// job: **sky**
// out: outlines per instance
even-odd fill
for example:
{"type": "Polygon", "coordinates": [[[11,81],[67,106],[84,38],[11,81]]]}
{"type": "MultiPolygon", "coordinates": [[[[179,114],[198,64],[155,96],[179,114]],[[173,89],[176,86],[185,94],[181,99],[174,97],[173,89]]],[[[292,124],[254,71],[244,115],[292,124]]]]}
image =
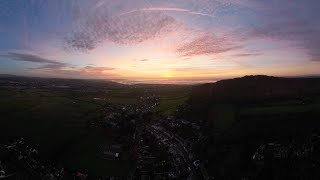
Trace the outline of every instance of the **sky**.
{"type": "Polygon", "coordinates": [[[222,79],[258,74],[289,77],[296,76],[309,76],[320,75],[320,0],[314,0],[0,0],[0,74],[8,74],[45,77],[105,79],[128,83],[144,82],[149,83],[197,83],[214,81],[222,79]]]}

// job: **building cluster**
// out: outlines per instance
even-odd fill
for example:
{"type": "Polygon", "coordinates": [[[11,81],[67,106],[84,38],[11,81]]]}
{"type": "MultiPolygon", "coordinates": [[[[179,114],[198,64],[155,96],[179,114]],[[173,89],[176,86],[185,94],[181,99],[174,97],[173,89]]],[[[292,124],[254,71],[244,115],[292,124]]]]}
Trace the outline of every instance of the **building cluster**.
{"type": "Polygon", "coordinates": [[[120,154],[122,151],[122,147],[120,143],[119,145],[117,144],[115,145],[108,146],[103,149],[103,158],[106,159],[111,160],[115,160],[120,158],[120,154]]]}
{"type": "MultiPolygon", "coordinates": [[[[141,159],[140,158],[138,162],[137,171],[144,176],[151,177],[156,177],[165,179],[186,178],[190,177],[196,174],[202,174],[199,168],[200,161],[195,159],[192,152],[192,146],[194,142],[197,138],[192,134],[182,134],[185,136],[183,137],[173,131],[178,129],[185,125],[191,128],[193,123],[185,120],[178,119],[174,116],[170,116],[168,117],[164,117],[162,121],[166,121],[169,123],[157,122],[151,123],[146,126],[143,132],[142,138],[139,143],[139,147],[138,151],[141,159]],[[143,159],[147,156],[148,160],[143,159]],[[162,157],[161,159],[154,157],[162,157]],[[164,127],[164,124],[169,125],[164,127]]],[[[198,126],[193,129],[196,131],[200,129],[198,126]]]]}
{"type": "Polygon", "coordinates": [[[118,129],[121,128],[122,124],[121,123],[129,122],[130,120],[133,124],[139,115],[139,110],[133,105],[112,104],[107,104],[104,108],[104,116],[96,120],[91,121],[90,123],[90,127],[98,127],[96,128],[103,127],[109,127],[114,129],[118,129]]]}
{"type": "Polygon", "coordinates": [[[11,177],[15,179],[27,179],[31,177],[37,179],[49,179],[47,180],[61,179],[65,173],[63,168],[59,169],[49,164],[45,163],[41,161],[38,155],[38,151],[27,144],[23,138],[20,138],[7,145],[2,145],[1,150],[0,177],[11,177]]]}
{"type": "Polygon", "coordinates": [[[168,117],[163,117],[160,121],[161,125],[165,127],[172,132],[178,134],[184,138],[185,139],[191,139],[195,138],[201,134],[200,128],[201,129],[200,123],[195,121],[191,121],[181,118],[177,118],[177,116],[166,116],[168,117]]]}
{"type": "Polygon", "coordinates": [[[312,137],[305,141],[301,143],[298,143],[294,141],[287,143],[283,143],[273,142],[265,144],[259,146],[255,153],[253,154],[252,159],[257,163],[266,161],[271,160],[283,160],[290,159],[309,158],[320,155],[319,153],[320,147],[320,136],[316,134],[313,134],[312,137]]]}
{"type": "Polygon", "coordinates": [[[14,140],[13,142],[6,145],[0,145],[0,179],[32,179],[55,180],[63,180],[61,179],[70,180],[76,180],[99,179],[105,179],[122,180],[127,178],[115,177],[105,177],[103,178],[89,175],[81,171],[75,170],[66,169],[63,167],[58,168],[57,166],[47,161],[49,160],[43,161],[43,160],[36,149],[30,146],[23,138],[19,138],[14,140]]]}
{"type": "Polygon", "coordinates": [[[163,131],[163,129],[173,135],[174,135],[175,141],[176,141],[182,146],[189,152],[192,152],[192,147],[195,142],[202,136],[200,124],[198,122],[194,122],[180,118],[178,118],[175,116],[169,116],[161,119],[159,123],[162,128],[163,131]]]}
{"type": "Polygon", "coordinates": [[[145,89],[144,96],[140,96],[140,100],[142,103],[142,108],[146,110],[151,110],[157,106],[159,105],[160,96],[150,92],[146,90],[145,89]]]}
{"type": "Polygon", "coordinates": [[[313,135],[305,140],[292,140],[289,142],[275,142],[264,144],[258,147],[252,158],[254,165],[249,174],[250,174],[249,179],[260,179],[263,177],[269,177],[275,179],[320,179],[320,136],[315,133],[313,135]]]}
{"type": "Polygon", "coordinates": [[[134,176],[134,179],[142,179],[140,178],[148,179],[152,178],[159,179],[171,179],[174,177],[174,173],[172,171],[174,167],[173,163],[170,159],[167,148],[157,141],[151,133],[144,128],[139,135],[140,139],[138,142],[138,156],[137,165],[134,176]]]}

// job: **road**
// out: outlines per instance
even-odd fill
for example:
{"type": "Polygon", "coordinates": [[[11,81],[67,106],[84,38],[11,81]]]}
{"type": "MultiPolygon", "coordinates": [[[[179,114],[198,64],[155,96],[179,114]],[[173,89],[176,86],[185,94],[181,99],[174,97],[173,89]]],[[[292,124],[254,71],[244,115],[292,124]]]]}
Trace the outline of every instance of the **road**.
{"type": "Polygon", "coordinates": [[[167,131],[163,128],[158,126],[152,125],[145,129],[147,130],[152,134],[157,137],[159,138],[157,139],[163,140],[167,139],[166,143],[165,141],[165,145],[166,145],[172,149],[176,154],[174,155],[178,155],[182,157],[184,164],[184,166],[188,168],[188,171],[190,171],[190,173],[195,174],[196,172],[196,170],[192,162],[194,162],[189,158],[189,154],[183,144],[179,141],[177,137],[171,133],[167,131]]]}

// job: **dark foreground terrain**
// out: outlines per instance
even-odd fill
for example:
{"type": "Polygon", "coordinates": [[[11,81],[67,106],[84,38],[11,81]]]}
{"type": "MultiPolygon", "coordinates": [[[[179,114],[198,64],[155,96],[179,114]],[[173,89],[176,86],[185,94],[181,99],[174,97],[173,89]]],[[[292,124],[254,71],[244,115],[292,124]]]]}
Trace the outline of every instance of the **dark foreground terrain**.
{"type": "Polygon", "coordinates": [[[320,78],[280,78],[264,76],[249,76],[208,84],[191,86],[183,85],[156,85],[148,84],[126,85],[100,80],[77,80],[30,78],[11,76],[0,76],[0,179],[204,179],[315,179],[320,179],[320,78]]]}

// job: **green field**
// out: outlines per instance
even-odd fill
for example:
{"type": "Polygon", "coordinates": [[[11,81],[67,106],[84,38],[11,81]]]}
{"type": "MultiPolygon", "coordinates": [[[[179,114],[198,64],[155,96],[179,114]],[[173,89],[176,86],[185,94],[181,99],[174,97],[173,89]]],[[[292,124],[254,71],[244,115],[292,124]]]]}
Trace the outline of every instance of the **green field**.
{"type": "Polygon", "coordinates": [[[189,97],[190,89],[191,91],[191,86],[171,86],[173,85],[166,86],[162,86],[158,85],[161,87],[156,88],[156,87],[151,90],[154,93],[160,95],[159,105],[154,109],[154,112],[164,115],[168,115],[173,114],[177,107],[185,103],[189,97]]]}
{"type": "Polygon", "coordinates": [[[163,115],[169,115],[173,113],[175,113],[174,112],[178,106],[186,102],[186,101],[188,97],[186,96],[182,97],[172,98],[161,98],[159,104],[154,110],[154,111],[162,114],[163,115]]]}

